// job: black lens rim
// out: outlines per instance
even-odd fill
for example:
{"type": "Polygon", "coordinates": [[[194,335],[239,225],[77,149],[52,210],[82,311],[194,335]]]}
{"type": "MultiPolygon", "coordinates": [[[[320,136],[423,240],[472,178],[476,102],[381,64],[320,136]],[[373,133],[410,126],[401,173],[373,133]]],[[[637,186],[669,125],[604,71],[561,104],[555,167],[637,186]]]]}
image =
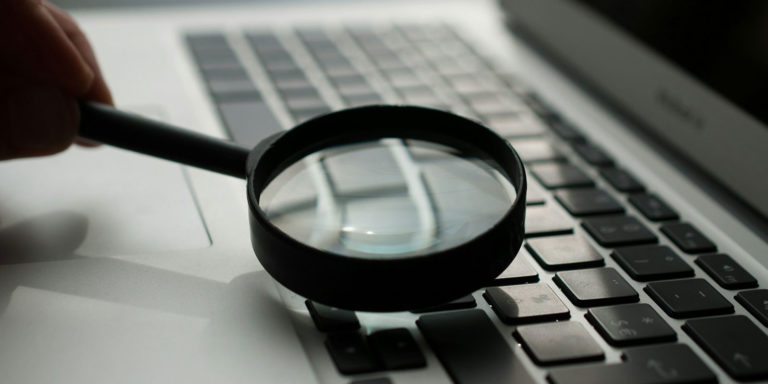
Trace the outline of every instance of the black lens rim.
{"type": "Polygon", "coordinates": [[[524,236],[526,176],[522,161],[509,142],[479,123],[444,111],[414,106],[375,105],[349,109],[328,114],[307,121],[290,130],[273,135],[260,143],[250,153],[247,166],[248,180],[247,193],[252,245],[258,259],[271,276],[291,291],[316,302],[344,309],[379,312],[399,311],[422,308],[451,301],[481,288],[501,273],[511,262],[521,247],[524,236]],[[428,256],[383,260],[358,258],[332,253],[308,246],[294,239],[269,222],[258,203],[260,195],[272,179],[284,169],[307,155],[322,149],[346,143],[367,141],[392,137],[431,141],[457,147],[477,150],[495,163],[515,187],[517,195],[508,212],[492,227],[472,241],[428,256]]]}

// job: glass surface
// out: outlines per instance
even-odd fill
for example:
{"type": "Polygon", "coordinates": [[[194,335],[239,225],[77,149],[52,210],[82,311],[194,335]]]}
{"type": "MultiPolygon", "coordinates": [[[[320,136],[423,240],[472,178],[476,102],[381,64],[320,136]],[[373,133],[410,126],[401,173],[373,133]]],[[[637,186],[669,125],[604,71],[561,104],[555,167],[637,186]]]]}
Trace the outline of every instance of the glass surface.
{"type": "Polygon", "coordinates": [[[266,187],[259,199],[260,206],[272,223],[292,238],[318,249],[348,256],[377,259],[419,256],[451,248],[470,241],[496,224],[511,207],[516,192],[510,181],[494,167],[479,158],[442,145],[412,140],[386,139],[336,147],[314,153],[287,168],[266,187]]]}

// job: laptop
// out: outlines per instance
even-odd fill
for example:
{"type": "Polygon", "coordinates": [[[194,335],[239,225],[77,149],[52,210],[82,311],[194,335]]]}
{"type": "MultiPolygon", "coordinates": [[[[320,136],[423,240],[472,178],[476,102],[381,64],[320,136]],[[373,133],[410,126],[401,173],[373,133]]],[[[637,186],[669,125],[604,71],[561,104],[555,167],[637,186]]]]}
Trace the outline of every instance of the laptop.
{"type": "Polygon", "coordinates": [[[734,382],[768,380],[768,182],[768,121],[760,91],[766,88],[766,56],[758,33],[768,22],[765,5],[758,1],[718,5],[693,2],[565,0],[503,1],[225,2],[79,3],[70,9],[90,38],[120,108],[246,145],[312,117],[349,106],[382,103],[414,104],[449,110],[482,122],[509,140],[525,161],[529,179],[525,243],[510,267],[487,287],[440,307],[393,313],[355,313],[310,302],[275,283],[259,264],[252,251],[243,181],[108,147],[74,148],[52,157],[0,163],[0,256],[0,371],[6,383],[547,383],[631,383],[734,382]]]}

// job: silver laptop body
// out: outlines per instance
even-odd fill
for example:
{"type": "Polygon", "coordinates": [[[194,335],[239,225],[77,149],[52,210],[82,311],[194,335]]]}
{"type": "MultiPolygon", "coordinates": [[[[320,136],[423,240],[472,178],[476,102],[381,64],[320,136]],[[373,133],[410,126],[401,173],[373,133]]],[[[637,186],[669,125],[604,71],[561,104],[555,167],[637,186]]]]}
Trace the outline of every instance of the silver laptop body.
{"type": "MultiPolygon", "coordinates": [[[[582,5],[562,0],[538,1],[397,1],[206,4],[171,6],[85,8],[72,12],[91,40],[119,107],[214,136],[245,142],[257,139],[239,128],[255,119],[274,129],[287,129],[321,109],[291,107],[254,43],[261,36],[273,36],[291,56],[329,111],[365,101],[341,89],[312,50],[312,33],[330,37],[381,98],[371,102],[429,104],[480,119],[502,108],[514,109],[517,116],[488,124],[534,156],[542,155],[540,140],[548,141],[542,159],[529,158],[529,176],[538,192],[528,211],[557,217],[563,228],[532,234],[529,240],[576,235],[595,251],[595,261],[586,268],[609,268],[674,331],[674,338],[619,347],[588,311],[606,306],[580,303],[570,295],[565,273],[583,268],[549,264],[533,240],[518,255],[529,267],[527,283],[545,287],[567,309],[568,317],[514,325],[490,303],[486,289],[473,293],[471,307],[424,313],[357,313],[359,336],[405,327],[425,359],[426,367],[388,369],[380,362],[386,359],[372,350],[374,368],[342,374],[329,332],[319,331],[304,299],[277,285],[260,266],[251,249],[243,181],[103,146],[95,149],[74,147],[54,157],[8,161],[0,165],[0,245],[12,250],[0,268],[0,369],[6,383],[344,383],[380,379],[395,383],[493,382],[496,377],[517,377],[520,382],[558,381],[568,369],[626,364],[633,348],[683,343],[710,374],[698,377],[736,383],[730,370],[758,363],[745,350],[730,368],[684,325],[692,319],[743,316],[766,338],[766,326],[752,308],[734,298],[738,293],[768,286],[766,147],[768,141],[766,125],[718,97],[635,42],[582,5]],[[654,243],[670,248],[693,272],[673,279],[699,278],[732,305],[731,311],[674,317],[647,286],[659,281],[636,276],[584,223],[600,216],[572,214],[556,186],[548,190],[543,167],[556,154],[555,164],[573,164],[656,238],[654,243]],[[499,369],[498,359],[484,360],[499,376],[479,374],[484,365],[444,353],[434,333],[415,325],[420,316],[437,316],[470,310],[487,320],[510,365],[499,369]],[[677,213],[674,221],[654,221],[628,199],[631,194],[620,190],[556,128],[573,129],[677,213]],[[670,223],[689,223],[755,279],[744,288],[724,287],[694,252],[689,253],[660,227],[670,223]],[[229,85],[210,81],[194,45],[218,41],[218,35],[240,62],[259,99],[217,97],[216,91],[229,85]],[[591,356],[548,360],[529,325],[574,323],[599,351],[591,356]],[[363,44],[366,35],[376,35],[391,47],[407,50],[403,62],[414,67],[415,78],[390,76],[363,44]],[[455,48],[471,54],[471,60],[460,61],[452,74],[470,73],[478,78],[458,84],[447,81],[452,67],[418,66],[431,55],[450,54],[455,48]],[[400,92],[398,81],[428,83],[434,94],[400,92]],[[499,101],[466,99],[459,90],[472,92],[491,90],[504,97],[499,101]],[[594,88],[574,80],[564,68],[573,69],[594,88]],[[660,127],[695,125],[683,133],[660,127]],[[614,68],[638,68],[630,78],[614,68]]],[[[674,380],[687,373],[659,362],[643,364],[648,380],[674,380]]],[[[428,318],[439,326],[441,317],[428,318]]]]}

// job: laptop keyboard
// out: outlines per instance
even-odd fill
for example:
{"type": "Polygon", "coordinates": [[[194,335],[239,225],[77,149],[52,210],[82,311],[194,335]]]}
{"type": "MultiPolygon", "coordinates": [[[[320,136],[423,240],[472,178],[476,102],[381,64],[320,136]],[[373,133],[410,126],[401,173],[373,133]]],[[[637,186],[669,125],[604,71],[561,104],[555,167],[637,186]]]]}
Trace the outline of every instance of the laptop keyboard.
{"type": "Polygon", "coordinates": [[[619,382],[638,383],[716,382],[715,365],[735,380],[768,379],[768,292],[731,256],[717,253],[717,245],[603,150],[507,72],[501,71],[446,25],[402,25],[327,29],[189,33],[185,39],[218,115],[234,141],[250,147],[268,135],[330,111],[367,104],[388,103],[414,104],[447,110],[482,121],[514,144],[526,164],[530,180],[525,245],[511,266],[485,290],[445,305],[413,312],[417,327],[368,330],[355,313],[310,302],[305,303],[318,331],[326,334],[325,346],[338,371],[354,382],[388,383],[387,372],[424,367],[426,363],[419,338],[423,340],[455,383],[536,382],[520,360],[526,358],[547,371],[546,378],[553,383],[619,382]],[[599,339],[620,349],[621,362],[608,362],[599,339]],[[715,363],[678,340],[684,331],[715,363]],[[526,355],[514,353],[509,341],[510,334],[520,343],[526,355]],[[754,317],[732,314],[738,304],[754,317]],[[609,252],[615,267],[601,257],[600,248],[609,252]],[[671,325],[660,313],[682,321],[671,325]],[[585,316],[587,323],[573,321],[574,316],[585,316]],[[367,374],[364,380],[354,381],[361,372],[367,374]],[[503,325],[497,326],[490,316],[496,316],[503,325]]]}

